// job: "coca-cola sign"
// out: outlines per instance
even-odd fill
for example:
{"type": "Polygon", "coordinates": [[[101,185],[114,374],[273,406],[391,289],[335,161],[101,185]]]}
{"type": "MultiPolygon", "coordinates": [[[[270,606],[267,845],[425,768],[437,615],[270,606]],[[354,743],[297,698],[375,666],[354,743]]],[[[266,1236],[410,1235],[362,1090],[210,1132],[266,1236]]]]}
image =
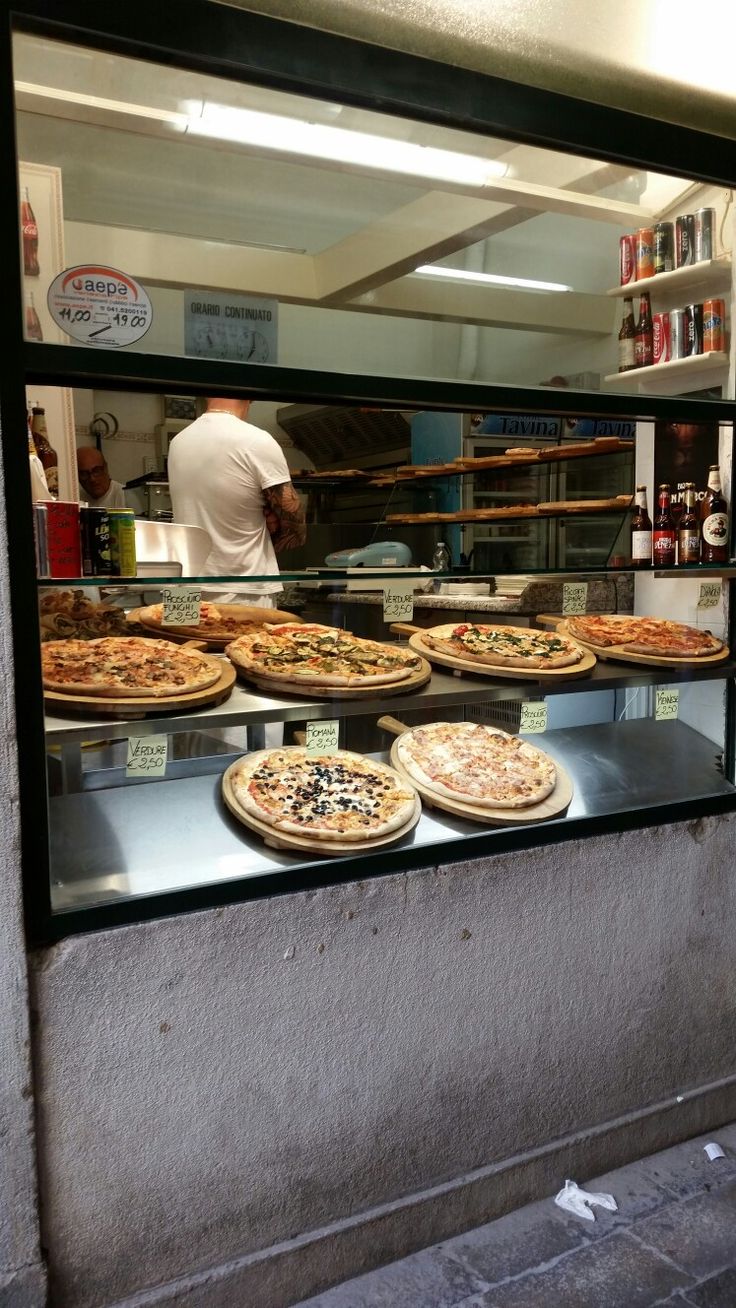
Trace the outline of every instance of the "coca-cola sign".
{"type": "Polygon", "coordinates": [[[127,274],[108,266],[92,264],[76,266],[60,273],[50,285],[47,296],[49,310],[55,322],[71,337],[86,344],[107,347],[126,346],[140,339],[151,326],[153,311],[149,296],[141,284],[127,274]]]}

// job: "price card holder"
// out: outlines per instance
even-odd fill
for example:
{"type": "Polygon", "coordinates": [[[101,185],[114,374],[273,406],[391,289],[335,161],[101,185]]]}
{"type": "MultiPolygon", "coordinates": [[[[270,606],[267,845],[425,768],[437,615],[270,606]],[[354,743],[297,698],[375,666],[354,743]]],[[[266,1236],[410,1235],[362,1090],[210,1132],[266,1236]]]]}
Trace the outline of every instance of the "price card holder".
{"type": "Polygon", "coordinates": [[[547,728],[547,704],[545,700],[535,702],[526,702],[521,705],[521,711],[519,731],[527,733],[544,733],[547,728]]]}
{"type": "Polygon", "coordinates": [[[582,614],[586,613],[588,582],[572,582],[563,584],[563,591],[562,610],[563,616],[582,614]]]}
{"type": "Polygon", "coordinates": [[[155,777],[163,777],[166,772],[168,743],[167,735],[150,735],[139,737],[129,737],[127,744],[126,778],[155,777]]]}
{"type": "Polygon", "coordinates": [[[174,587],[162,587],[163,611],[162,624],[166,626],[196,626],[200,624],[201,597],[201,589],[174,587]]]}
{"type": "Polygon", "coordinates": [[[335,754],[339,747],[339,720],[319,720],[307,722],[306,739],[306,752],[308,756],[325,755],[335,754]]]}
{"type": "Polygon", "coordinates": [[[660,688],[656,689],[655,721],[677,720],[679,712],[679,690],[675,688],[660,688]]]}
{"type": "Polygon", "coordinates": [[[383,620],[388,623],[398,621],[409,622],[413,621],[414,603],[413,582],[390,582],[383,587],[383,620]]]}
{"type": "Polygon", "coordinates": [[[702,582],[700,585],[700,592],[697,606],[698,610],[713,608],[719,606],[721,601],[722,587],[720,580],[711,582],[702,582]]]}

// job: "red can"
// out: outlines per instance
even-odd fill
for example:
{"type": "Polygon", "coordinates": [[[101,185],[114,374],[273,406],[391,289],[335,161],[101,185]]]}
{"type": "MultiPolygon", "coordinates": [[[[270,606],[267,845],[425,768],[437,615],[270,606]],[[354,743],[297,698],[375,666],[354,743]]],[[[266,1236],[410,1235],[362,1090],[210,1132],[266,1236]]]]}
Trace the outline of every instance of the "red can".
{"type": "Polygon", "coordinates": [[[654,228],[642,228],[637,231],[635,237],[636,280],[648,278],[654,275],[654,228]]]}
{"type": "Polygon", "coordinates": [[[50,577],[78,577],[82,575],[79,503],[49,500],[43,502],[46,508],[47,546],[49,573],[50,577]]]}
{"type": "Polygon", "coordinates": [[[627,285],[636,279],[636,260],[635,237],[632,233],[621,237],[619,242],[620,254],[620,285],[627,285]]]}
{"type": "Polygon", "coordinates": [[[703,302],[703,352],[725,351],[725,304],[723,299],[708,299],[703,302]]]}
{"type": "Polygon", "coordinates": [[[668,312],[654,314],[652,322],[653,328],[653,365],[669,361],[671,356],[670,316],[668,312]]]}

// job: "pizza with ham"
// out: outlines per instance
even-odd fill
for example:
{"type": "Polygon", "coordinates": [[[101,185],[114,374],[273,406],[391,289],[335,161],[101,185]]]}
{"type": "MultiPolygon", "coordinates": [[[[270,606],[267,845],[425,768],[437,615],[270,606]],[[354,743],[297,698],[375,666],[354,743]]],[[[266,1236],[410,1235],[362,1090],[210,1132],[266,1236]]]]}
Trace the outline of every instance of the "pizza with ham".
{"type": "Polygon", "coordinates": [[[670,658],[694,659],[718,653],[724,648],[723,642],[708,631],[669,620],[627,615],[611,615],[585,614],[567,618],[567,629],[573,637],[600,648],[620,647],[623,652],[670,658]]]}
{"type": "Polygon", "coordinates": [[[227,656],[244,672],[270,681],[306,685],[358,687],[388,684],[406,679],[422,665],[419,657],[410,650],[357,637],[341,629],[315,624],[268,624],[256,631],[242,636],[226,647],[227,656]]]}
{"type": "Polygon", "coordinates": [[[421,632],[421,641],[431,649],[468,661],[490,666],[548,670],[571,666],[581,661],[583,653],[573,639],[560,633],[500,625],[496,626],[479,623],[462,623],[431,628],[421,632]]]}
{"type": "Polygon", "coordinates": [[[426,791],[476,807],[489,808],[518,808],[539,804],[553,791],[556,783],[555,763],[544,752],[518,737],[489,726],[468,722],[455,723],[439,722],[411,729],[400,736],[396,744],[398,761],[408,777],[426,791]]]}
{"type": "Polygon", "coordinates": [[[390,767],[347,750],[338,750],[334,754],[309,756],[304,748],[287,747],[246,756],[228,769],[223,782],[241,812],[278,831],[325,841],[361,842],[383,837],[406,826],[416,814],[418,803],[416,792],[390,767]]]}
{"type": "Polygon", "coordinates": [[[43,683],[45,689],[63,694],[96,697],[161,697],[191,693],[205,689],[220,680],[221,670],[216,659],[185,647],[177,647],[167,641],[135,637],[106,637],[92,640],[69,639],[44,642],[41,648],[43,683]]]}

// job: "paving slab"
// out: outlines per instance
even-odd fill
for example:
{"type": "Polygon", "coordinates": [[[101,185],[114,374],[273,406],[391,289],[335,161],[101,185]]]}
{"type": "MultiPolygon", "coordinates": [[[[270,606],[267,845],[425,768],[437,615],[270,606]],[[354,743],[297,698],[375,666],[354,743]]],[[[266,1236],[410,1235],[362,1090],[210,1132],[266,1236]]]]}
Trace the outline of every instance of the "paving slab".
{"type": "Polygon", "coordinates": [[[460,1303],[488,1287],[488,1282],[465,1265],[449,1256],[441,1249],[434,1247],[367,1274],[303,1302],[298,1308],[430,1308],[457,1308],[460,1303]]]}
{"type": "Polygon", "coordinates": [[[588,1244],[587,1223],[566,1214],[548,1199],[516,1211],[458,1237],[443,1242],[440,1248],[473,1269],[491,1285],[514,1276],[525,1270],[545,1264],[561,1255],[588,1244]]]}
{"type": "Polygon", "coordinates": [[[730,1268],[713,1276],[687,1291],[686,1303],[694,1308],[736,1308],[736,1268],[730,1268]]]}
{"type": "MultiPolygon", "coordinates": [[[[637,1222],[631,1231],[631,1237],[669,1258],[697,1280],[705,1277],[714,1272],[736,1264],[736,1181],[731,1181],[720,1187],[673,1204],[660,1212],[637,1222]]],[[[736,1299],[730,1307],[736,1308],[736,1299]]]]}

